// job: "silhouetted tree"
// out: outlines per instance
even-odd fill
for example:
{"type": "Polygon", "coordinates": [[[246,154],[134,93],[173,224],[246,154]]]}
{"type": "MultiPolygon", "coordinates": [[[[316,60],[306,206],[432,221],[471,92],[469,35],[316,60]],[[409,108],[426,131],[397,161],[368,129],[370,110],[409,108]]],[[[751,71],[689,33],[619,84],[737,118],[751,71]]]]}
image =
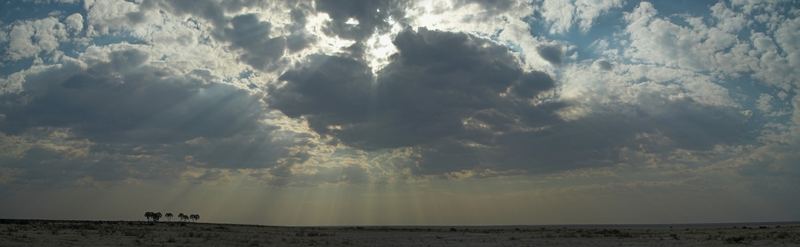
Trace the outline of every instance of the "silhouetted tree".
{"type": "Polygon", "coordinates": [[[153,222],[158,222],[161,217],[162,219],[162,215],[163,216],[161,212],[156,212],[158,213],[153,213],[151,217],[153,218],[153,222]]]}
{"type": "Polygon", "coordinates": [[[190,218],[188,216],[182,213],[179,213],[178,218],[182,221],[186,221],[190,218]]]}
{"type": "Polygon", "coordinates": [[[172,213],[168,212],[164,215],[166,217],[168,221],[172,221],[173,215],[172,213]]]}
{"type": "Polygon", "coordinates": [[[196,222],[196,221],[200,219],[200,218],[199,214],[193,214],[189,216],[190,218],[191,219],[196,222]]]}
{"type": "Polygon", "coordinates": [[[163,216],[161,212],[152,212],[148,211],[147,213],[146,211],[144,215],[148,221],[157,222],[163,216]]]}

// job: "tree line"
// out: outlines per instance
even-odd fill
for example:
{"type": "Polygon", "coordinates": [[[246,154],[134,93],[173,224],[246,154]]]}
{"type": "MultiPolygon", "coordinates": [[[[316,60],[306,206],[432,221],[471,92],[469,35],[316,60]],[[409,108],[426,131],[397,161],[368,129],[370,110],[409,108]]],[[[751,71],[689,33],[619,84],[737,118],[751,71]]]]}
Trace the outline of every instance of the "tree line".
{"type": "MultiPolygon", "coordinates": [[[[147,211],[144,215],[145,217],[148,221],[157,222],[163,217],[165,217],[168,221],[172,221],[172,219],[174,216],[172,213],[168,212],[165,214],[160,213],[162,212],[153,212],[147,211]]],[[[199,214],[195,214],[187,215],[183,213],[179,213],[177,216],[178,220],[185,222],[189,221],[190,220],[195,222],[200,219],[200,215],[199,214]]]]}

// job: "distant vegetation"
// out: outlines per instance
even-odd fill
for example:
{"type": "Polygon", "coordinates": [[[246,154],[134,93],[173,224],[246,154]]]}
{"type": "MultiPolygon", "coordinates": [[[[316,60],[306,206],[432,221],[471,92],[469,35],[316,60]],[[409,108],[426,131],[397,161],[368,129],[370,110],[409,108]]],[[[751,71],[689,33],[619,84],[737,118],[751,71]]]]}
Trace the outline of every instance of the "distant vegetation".
{"type": "MultiPolygon", "coordinates": [[[[152,212],[149,211],[145,212],[144,217],[148,220],[146,221],[157,222],[163,217],[167,217],[165,218],[169,221],[172,221],[172,218],[175,216],[170,212],[165,213],[167,214],[163,214],[160,212],[152,212]]],[[[187,215],[183,213],[179,213],[177,216],[178,220],[185,222],[191,221],[195,222],[199,220],[200,219],[200,215],[199,214],[195,214],[187,215]]]]}

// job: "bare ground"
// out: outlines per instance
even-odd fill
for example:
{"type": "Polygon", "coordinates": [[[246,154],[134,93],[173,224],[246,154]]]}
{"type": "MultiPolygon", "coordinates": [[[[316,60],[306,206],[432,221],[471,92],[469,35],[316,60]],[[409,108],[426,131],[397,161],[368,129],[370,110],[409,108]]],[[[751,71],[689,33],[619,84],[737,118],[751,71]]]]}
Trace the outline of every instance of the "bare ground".
{"type": "Polygon", "coordinates": [[[153,224],[133,221],[61,221],[39,220],[0,220],[0,246],[800,246],[800,223],[701,224],[697,225],[582,225],[556,226],[393,226],[389,227],[375,226],[331,227],[288,227],[222,224],[162,222],[153,224]]]}

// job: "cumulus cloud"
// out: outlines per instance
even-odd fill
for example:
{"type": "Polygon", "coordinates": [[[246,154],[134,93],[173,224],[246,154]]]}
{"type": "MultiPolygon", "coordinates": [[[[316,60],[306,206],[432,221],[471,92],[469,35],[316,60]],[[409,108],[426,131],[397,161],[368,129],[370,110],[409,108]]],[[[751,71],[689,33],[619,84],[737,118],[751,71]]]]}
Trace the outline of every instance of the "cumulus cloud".
{"type": "Polygon", "coordinates": [[[81,32],[83,29],[83,21],[84,23],[83,16],[79,13],[74,13],[67,17],[64,21],[66,27],[70,32],[74,33],[81,32]]]}
{"type": "Polygon", "coordinates": [[[6,53],[7,57],[3,60],[17,60],[34,57],[38,57],[39,53],[51,53],[57,49],[62,41],[67,37],[66,26],[55,17],[49,17],[44,19],[20,22],[15,24],[10,28],[8,46],[6,53]]]}
{"type": "Polygon", "coordinates": [[[130,31],[133,26],[128,16],[138,10],[138,6],[134,3],[120,0],[102,1],[87,0],[83,2],[87,13],[86,16],[86,32],[91,36],[109,35],[110,34],[121,31],[130,31]]]}

